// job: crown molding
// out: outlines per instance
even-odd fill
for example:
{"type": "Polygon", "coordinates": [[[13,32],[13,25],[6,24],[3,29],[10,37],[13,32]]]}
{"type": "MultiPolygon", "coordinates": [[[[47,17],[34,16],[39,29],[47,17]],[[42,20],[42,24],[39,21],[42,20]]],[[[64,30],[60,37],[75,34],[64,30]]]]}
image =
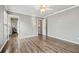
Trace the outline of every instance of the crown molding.
{"type": "Polygon", "coordinates": [[[55,12],[44,17],[45,18],[46,18],[53,15],[61,13],[69,10],[74,8],[79,7],[79,6],[71,6],[73,7],[66,8],[62,10],[55,12]]]}

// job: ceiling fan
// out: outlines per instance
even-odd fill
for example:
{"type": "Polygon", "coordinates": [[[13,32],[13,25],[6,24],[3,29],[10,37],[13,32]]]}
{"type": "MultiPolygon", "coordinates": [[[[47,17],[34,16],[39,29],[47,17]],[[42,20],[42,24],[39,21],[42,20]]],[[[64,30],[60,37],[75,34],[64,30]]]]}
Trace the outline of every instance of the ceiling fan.
{"type": "Polygon", "coordinates": [[[45,13],[47,11],[54,10],[49,7],[51,6],[46,5],[40,5],[40,10],[41,14],[45,13]]]}
{"type": "Polygon", "coordinates": [[[54,9],[50,8],[50,5],[39,5],[35,7],[37,8],[36,9],[40,10],[41,14],[45,13],[47,11],[52,11],[54,9]]]}

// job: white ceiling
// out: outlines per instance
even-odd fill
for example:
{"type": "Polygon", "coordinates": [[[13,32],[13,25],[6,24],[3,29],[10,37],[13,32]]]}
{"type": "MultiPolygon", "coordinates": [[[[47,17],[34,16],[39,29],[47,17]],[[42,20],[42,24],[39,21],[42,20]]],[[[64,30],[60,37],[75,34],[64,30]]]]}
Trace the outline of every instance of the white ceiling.
{"type": "Polygon", "coordinates": [[[9,11],[19,13],[26,15],[38,16],[39,17],[44,17],[51,14],[55,13],[64,9],[72,7],[74,5],[48,5],[47,7],[51,9],[52,10],[46,10],[46,13],[42,15],[41,16],[40,10],[40,6],[38,5],[9,5],[7,6],[8,10],[9,11]]]}

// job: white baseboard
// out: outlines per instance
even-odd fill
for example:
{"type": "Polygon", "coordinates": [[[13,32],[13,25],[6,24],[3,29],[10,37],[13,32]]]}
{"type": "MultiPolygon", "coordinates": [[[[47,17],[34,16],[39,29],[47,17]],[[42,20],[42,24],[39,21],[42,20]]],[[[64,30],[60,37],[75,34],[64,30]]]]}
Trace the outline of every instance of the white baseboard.
{"type": "Polygon", "coordinates": [[[0,53],[6,44],[8,40],[6,40],[0,49],[0,53]]]}
{"type": "Polygon", "coordinates": [[[64,39],[54,36],[48,35],[48,37],[51,37],[59,39],[64,41],[71,42],[71,43],[78,44],[79,46],[79,43],[74,41],[64,39]]]}

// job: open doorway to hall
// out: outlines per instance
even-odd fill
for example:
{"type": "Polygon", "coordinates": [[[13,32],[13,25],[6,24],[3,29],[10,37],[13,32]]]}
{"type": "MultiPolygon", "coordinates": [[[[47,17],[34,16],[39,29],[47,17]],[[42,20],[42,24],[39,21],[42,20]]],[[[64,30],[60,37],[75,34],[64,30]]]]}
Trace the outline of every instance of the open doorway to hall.
{"type": "Polygon", "coordinates": [[[18,22],[19,17],[15,15],[9,15],[8,24],[8,33],[9,37],[15,34],[17,34],[18,36],[19,32],[19,20],[18,22]]]}
{"type": "Polygon", "coordinates": [[[47,36],[47,24],[46,19],[42,18],[41,18],[39,19],[38,20],[38,25],[37,23],[38,29],[38,35],[43,35],[47,36]]]}
{"type": "Polygon", "coordinates": [[[12,34],[18,34],[17,29],[17,24],[18,18],[11,18],[11,30],[12,34]]]}
{"type": "Polygon", "coordinates": [[[38,20],[38,35],[42,35],[42,20],[38,20]]]}

